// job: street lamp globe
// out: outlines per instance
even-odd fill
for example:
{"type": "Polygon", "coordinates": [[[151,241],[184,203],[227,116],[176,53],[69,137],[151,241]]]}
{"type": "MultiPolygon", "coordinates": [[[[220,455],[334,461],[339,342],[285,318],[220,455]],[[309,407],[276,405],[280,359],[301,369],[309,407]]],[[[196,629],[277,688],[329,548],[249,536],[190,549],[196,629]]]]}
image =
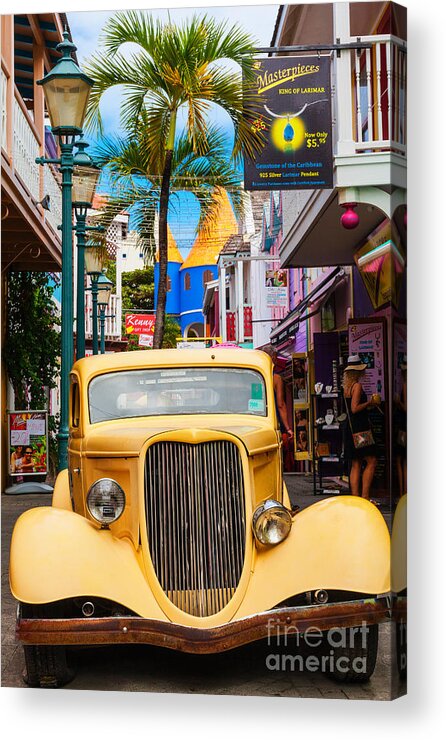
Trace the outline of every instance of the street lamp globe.
{"type": "Polygon", "coordinates": [[[75,208],[82,206],[86,208],[91,206],[97,185],[101,172],[99,168],[92,166],[87,167],[76,167],[73,174],[72,203],[75,208]]]}
{"type": "Polygon", "coordinates": [[[94,195],[101,172],[100,168],[97,167],[89,155],[85,150],[89,145],[87,141],[83,138],[76,142],[76,146],[78,150],[74,157],[74,163],[72,197],[72,204],[76,209],[83,208],[89,208],[92,204],[94,195]]]}
{"type": "Polygon", "coordinates": [[[95,243],[89,243],[85,249],[85,265],[87,274],[93,277],[97,277],[102,274],[103,264],[103,251],[102,247],[95,243]]]}
{"type": "Polygon", "coordinates": [[[104,273],[101,273],[98,278],[97,285],[98,283],[98,303],[99,307],[105,309],[108,304],[112,289],[113,283],[108,279],[104,273]]]}
{"type": "Polygon", "coordinates": [[[81,132],[85,116],[90,93],[94,81],[81,71],[71,55],[76,50],[76,46],[70,41],[68,31],[63,32],[64,41],[58,44],[57,48],[63,55],[49,73],[41,80],[36,83],[42,85],[53,132],[61,134],[72,134],[81,132]]]}

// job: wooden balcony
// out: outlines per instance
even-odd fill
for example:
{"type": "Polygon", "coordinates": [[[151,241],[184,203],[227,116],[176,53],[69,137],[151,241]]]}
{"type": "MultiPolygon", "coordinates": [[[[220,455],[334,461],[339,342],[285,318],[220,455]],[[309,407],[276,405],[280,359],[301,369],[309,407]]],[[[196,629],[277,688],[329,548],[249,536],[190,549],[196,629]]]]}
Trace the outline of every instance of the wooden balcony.
{"type": "MultiPolygon", "coordinates": [[[[53,55],[49,60],[48,43],[55,44],[56,40],[49,41],[38,24],[38,16],[29,16],[34,23],[23,28],[23,33],[18,34],[15,22],[21,21],[21,16],[2,16],[2,52],[0,86],[1,120],[2,229],[2,270],[9,268],[20,270],[59,271],[61,266],[61,240],[57,227],[61,222],[61,193],[58,174],[48,166],[42,167],[36,164],[35,158],[45,154],[45,138],[43,90],[34,82],[45,74],[45,65],[54,64],[53,55]],[[16,54],[32,54],[31,78],[23,79],[16,75],[16,54]],[[28,108],[18,87],[19,81],[23,88],[29,90],[28,106],[32,103],[32,110],[28,108]],[[44,210],[39,203],[45,195],[50,195],[50,210],[44,210]]],[[[46,34],[57,40],[62,34],[59,19],[46,34]]]]}

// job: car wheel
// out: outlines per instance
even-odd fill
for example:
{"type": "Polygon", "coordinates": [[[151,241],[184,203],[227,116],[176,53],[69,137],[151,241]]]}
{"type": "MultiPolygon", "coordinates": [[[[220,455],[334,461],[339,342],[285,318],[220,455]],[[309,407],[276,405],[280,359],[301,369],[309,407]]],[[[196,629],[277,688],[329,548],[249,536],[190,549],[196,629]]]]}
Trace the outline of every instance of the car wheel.
{"type": "Polygon", "coordinates": [[[54,646],[41,645],[37,646],[24,646],[25,666],[24,679],[28,686],[32,687],[49,688],[57,688],[65,685],[71,681],[75,676],[75,672],[69,662],[66,648],[62,646],[54,646]]]}
{"type": "Polygon", "coordinates": [[[361,632],[356,628],[336,630],[336,635],[327,635],[326,639],[329,649],[329,654],[327,658],[327,672],[330,677],[339,682],[348,683],[362,683],[368,681],[375,669],[378,647],[378,625],[367,625],[366,629],[361,632]]]}

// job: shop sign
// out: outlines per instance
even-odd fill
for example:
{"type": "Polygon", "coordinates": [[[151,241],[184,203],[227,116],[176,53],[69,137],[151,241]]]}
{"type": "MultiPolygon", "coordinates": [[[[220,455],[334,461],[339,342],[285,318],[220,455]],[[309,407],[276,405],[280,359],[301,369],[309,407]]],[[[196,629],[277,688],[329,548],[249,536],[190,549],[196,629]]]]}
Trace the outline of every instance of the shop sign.
{"type": "Polygon", "coordinates": [[[379,393],[383,401],[385,401],[385,335],[384,337],[385,326],[382,319],[373,320],[371,318],[369,323],[367,320],[355,322],[354,320],[349,323],[349,354],[358,354],[363,362],[368,364],[361,382],[364,390],[368,397],[375,393],[379,393]]]}
{"type": "Polygon", "coordinates": [[[156,316],[147,314],[135,314],[127,313],[125,316],[125,330],[127,335],[131,334],[138,335],[144,335],[153,337],[155,325],[156,316]]]}
{"type": "Polygon", "coordinates": [[[394,307],[398,307],[401,286],[405,268],[405,257],[401,241],[395,228],[392,228],[390,220],[386,218],[368,237],[366,241],[354,255],[354,259],[375,310],[389,303],[393,303],[394,307]]]}
{"type": "Polygon", "coordinates": [[[266,304],[268,308],[279,307],[287,307],[288,303],[287,272],[286,270],[274,270],[273,269],[265,271],[265,280],[266,304]]]}
{"type": "Polygon", "coordinates": [[[248,93],[258,101],[258,116],[252,125],[253,131],[258,130],[264,133],[263,150],[252,159],[245,157],[244,168],[244,182],[246,190],[265,190],[306,189],[315,190],[333,187],[333,172],[330,55],[293,57],[272,57],[254,61],[255,77],[248,93]]]}
{"type": "Polygon", "coordinates": [[[48,440],[47,411],[15,411],[8,413],[8,454],[10,475],[15,477],[39,474],[47,475],[48,469],[48,440]]]}

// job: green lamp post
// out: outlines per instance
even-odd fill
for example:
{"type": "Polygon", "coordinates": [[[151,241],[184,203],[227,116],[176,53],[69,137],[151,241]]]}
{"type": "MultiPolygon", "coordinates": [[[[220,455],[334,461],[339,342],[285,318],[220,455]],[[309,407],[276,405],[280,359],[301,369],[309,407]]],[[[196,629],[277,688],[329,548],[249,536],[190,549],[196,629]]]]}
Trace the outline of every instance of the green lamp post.
{"type": "Polygon", "coordinates": [[[86,271],[90,278],[91,282],[92,304],[92,347],[94,356],[98,354],[98,283],[100,275],[102,275],[103,259],[103,254],[101,249],[93,243],[89,243],[84,250],[86,271]]]}
{"type": "Polygon", "coordinates": [[[72,201],[76,219],[75,227],[77,246],[77,280],[76,303],[76,360],[85,356],[85,292],[84,283],[85,257],[84,253],[86,242],[87,231],[101,231],[102,227],[89,226],[86,222],[88,209],[92,204],[94,195],[100,174],[100,169],[94,165],[92,160],[85,150],[90,145],[83,138],[76,143],[78,150],[74,158],[75,169],[73,175],[72,201]]]}
{"type": "Polygon", "coordinates": [[[105,355],[105,327],[106,311],[109,301],[113,285],[112,283],[103,272],[98,279],[98,301],[100,325],[100,353],[105,355]]]}
{"type": "Polygon", "coordinates": [[[64,41],[56,47],[63,54],[51,71],[41,80],[36,83],[42,85],[53,133],[58,136],[60,147],[60,159],[37,158],[36,162],[43,165],[51,163],[58,166],[62,176],[62,280],[61,329],[60,423],[58,435],[59,462],[59,471],[68,467],[68,434],[69,377],[73,361],[73,281],[72,258],[73,243],[72,230],[72,180],[74,161],[73,151],[76,139],[81,133],[93,80],[81,72],[71,55],[76,49],[75,45],[70,41],[68,31],[63,32],[64,41]]]}

